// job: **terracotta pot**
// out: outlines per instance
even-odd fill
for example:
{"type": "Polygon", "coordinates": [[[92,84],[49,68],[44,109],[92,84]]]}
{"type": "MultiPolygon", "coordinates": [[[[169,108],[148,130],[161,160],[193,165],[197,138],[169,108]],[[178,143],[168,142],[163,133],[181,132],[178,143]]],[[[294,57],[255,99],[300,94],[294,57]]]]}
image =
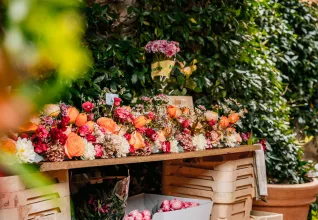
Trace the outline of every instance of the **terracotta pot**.
{"type": "Polygon", "coordinates": [[[294,184],[286,185],[272,184],[268,184],[268,196],[267,203],[260,201],[253,201],[253,210],[265,211],[270,212],[279,213],[283,214],[284,220],[306,220],[308,213],[310,204],[316,200],[316,196],[318,192],[318,180],[314,179],[312,182],[303,184],[294,184]]]}

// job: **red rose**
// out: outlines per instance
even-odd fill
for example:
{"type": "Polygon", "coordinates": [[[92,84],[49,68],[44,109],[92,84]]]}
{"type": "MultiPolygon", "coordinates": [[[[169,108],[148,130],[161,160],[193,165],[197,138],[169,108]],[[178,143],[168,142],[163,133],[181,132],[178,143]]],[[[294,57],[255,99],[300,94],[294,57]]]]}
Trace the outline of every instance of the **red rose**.
{"type": "Polygon", "coordinates": [[[155,113],[151,112],[150,111],[147,115],[148,118],[152,120],[154,119],[155,113]]]}
{"type": "Polygon", "coordinates": [[[214,127],[212,126],[216,125],[216,121],[212,119],[213,120],[211,120],[208,122],[211,127],[214,127]]]}
{"type": "Polygon", "coordinates": [[[85,136],[91,133],[90,129],[88,125],[84,125],[84,126],[79,127],[78,132],[80,136],[85,136]]]}
{"type": "Polygon", "coordinates": [[[170,153],[171,151],[171,145],[169,141],[166,141],[162,143],[162,151],[165,153],[170,153]]]}
{"type": "Polygon", "coordinates": [[[96,141],[96,137],[95,136],[91,134],[87,134],[85,137],[89,143],[90,142],[95,143],[96,141]]]}
{"type": "Polygon", "coordinates": [[[36,144],[35,148],[35,152],[39,154],[43,153],[47,151],[47,145],[43,143],[39,143],[37,144],[36,144]]]}
{"type": "Polygon", "coordinates": [[[131,134],[127,133],[126,133],[122,136],[128,141],[130,141],[131,137],[131,134]]]}
{"type": "Polygon", "coordinates": [[[190,124],[188,120],[184,120],[182,123],[182,127],[184,128],[188,128],[190,124]]]}
{"type": "Polygon", "coordinates": [[[38,136],[40,139],[44,139],[48,137],[49,133],[45,127],[41,125],[39,125],[37,130],[36,131],[37,138],[38,136]]]}
{"type": "Polygon", "coordinates": [[[84,103],[83,102],[82,106],[85,112],[92,112],[90,111],[94,108],[94,104],[88,101],[84,103]]]}
{"type": "Polygon", "coordinates": [[[114,98],[114,106],[118,107],[119,106],[120,106],[122,99],[120,98],[114,98]]]}
{"type": "Polygon", "coordinates": [[[60,128],[64,128],[69,124],[70,120],[70,118],[66,116],[64,117],[63,117],[59,126],[60,128]]]}
{"type": "Polygon", "coordinates": [[[130,150],[129,148],[130,153],[134,153],[135,151],[134,146],[132,145],[130,145],[130,150]]]}
{"type": "MultiPolygon", "coordinates": [[[[22,139],[30,137],[29,136],[29,135],[25,133],[22,133],[20,136],[22,139]]],[[[14,140],[17,141],[17,140],[18,139],[14,140]]]]}

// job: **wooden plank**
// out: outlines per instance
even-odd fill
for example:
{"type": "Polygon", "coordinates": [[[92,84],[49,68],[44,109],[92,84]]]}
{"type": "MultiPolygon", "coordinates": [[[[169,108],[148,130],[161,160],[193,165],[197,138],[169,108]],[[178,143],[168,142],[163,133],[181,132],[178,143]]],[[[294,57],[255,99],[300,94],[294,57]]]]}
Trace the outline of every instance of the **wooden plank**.
{"type": "Polygon", "coordinates": [[[45,171],[57,170],[72,169],[90,167],[104,166],[113,165],[148,162],[157,161],[173,160],[178,159],[195,158],[211,156],[228,154],[246,152],[254,151],[260,149],[261,147],[257,145],[241,145],[243,146],[232,148],[219,148],[208,150],[192,152],[177,153],[165,154],[154,154],[147,156],[133,156],[122,158],[103,159],[99,159],[88,161],[81,160],[75,161],[51,162],[45,162],[41,163],[40,167],[40,171],[44,172],[45,171]]]}

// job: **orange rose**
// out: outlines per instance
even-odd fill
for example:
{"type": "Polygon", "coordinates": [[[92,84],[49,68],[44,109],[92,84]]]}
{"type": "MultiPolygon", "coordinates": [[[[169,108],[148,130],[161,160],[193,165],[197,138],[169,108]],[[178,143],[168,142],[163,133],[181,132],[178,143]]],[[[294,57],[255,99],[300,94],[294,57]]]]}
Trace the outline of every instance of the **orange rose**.
{"type": "Polygon", "coordinates": [[[88,121],[84,124],[87,125],[89,128],[90,132],[93,132],[94,130],[94,124],[96,124],[92,121],[88,121]]]}
{"type": "Polygon", "coordinates": [[[239,121],[240,118],[239,117],[238,113],[231,113],[228,117],[230,123],[234,124],[235,123],[238,121],[239,121]]]}
{"type": "Polygon", "coordinates": [[[225,129],[229,126],[230,123],[229,122],[228,118],[226,116],[222,116],[219,122],[219,124],[220,128],[225,129]]]}
{"type": "Polygon", "coordinates": [[[145,143],[143,138],[141,134],[138,132],[136,131],[132,133],[131,138],[129,141],[129,145],[130,143],[134,148],[136,150],[140,149],[145,147],[145,143]]]}
{"type": "Polygon", "coordinates": [[[172,130],[170,127],[167,127],[163,129],[163,133],[165,137],[167,137],[171,134],[172,130]]]}
{"type": "Polygon", "coordinates": [[[7,138],[3,138],[5,139],[0,140],[0,151],[12,154],[15,154],[16,152],[16,146],[15,141],[12,141],[14,140],[7,138]]]}
{"type": "Polygon", "coordinates": [[[75,121],[76,126],[80,127],[84,125],[85,125],[85,124],[87,121],[87,115],[84,113],[82,113],[78,115],[75,121]]]}
{"type": "Polygon", "coordinates": [[[186,107],[182,109],[182,113],[185,115],[189,115],[190,113],[190,109],[186,107]]]}
{"type": "Polygon", "coordinates": [[[111,118],[102,117],[97,120],[97,124],[103,128],[107,131],[113,133],[117,133],[119,129],[117,125],[111,118]]]}
{"type": "Polygon", "coordinates": [[[70,123],[74,123],[75,122],[77,117],[78,117],[79,113],[79,111],[74,107],[69,107],[67,110],[67,115],[70,119],[70,123]]]}
{"type": "Polygon", "coordinates": [[[36,131],[38,127],[37,125],[31,122],[28,122],[23,125],[19,127],[19,132],[22,133],[32,133],[36,131]]]}
{"type": "Polygon", "coordinates": [[[85,146],[82,138],[76,134],[72,132],[73,133],[70,133],[67,140],[65,144],[65,152],[69,159],[72,159],[72,157],[77,156],[81,156],[84,154],[85,150],[85,146]]]}
{"type": "Polygon", "coordinates": [[[146,117],[144,116],[137,116],[139,117],[135,118],[133,122],[135,127],[138,128],[144,127],[147,123],[148,121],[146,117]]]}
{"type": "Polygon", "coordinates": [[[169,116],[173,118],[175,117],[177,112],[177,108],[174,106],[169,106],[167,111],[168,111],[169,116]]]}
{"type": "Polygon", "coordinates": [[[217,122],[218,118],[218,113],[216,112],[210,111],[206,111],[204,115],[205,115],[206,120],[209,121],[213,120],[213,121],[217,122]]]}

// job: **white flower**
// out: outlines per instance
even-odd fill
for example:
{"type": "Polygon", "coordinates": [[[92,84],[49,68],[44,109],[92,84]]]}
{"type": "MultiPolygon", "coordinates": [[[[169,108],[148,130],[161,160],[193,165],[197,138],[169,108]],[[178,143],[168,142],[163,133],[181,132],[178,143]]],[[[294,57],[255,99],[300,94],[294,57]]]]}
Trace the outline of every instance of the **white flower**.
{"type": "Polygon", "coordinates": [[[225,136],[225,146],[230,147],[235,147],[237,142],[236,137],[236,135],[234,134],[229,135],[225,136]]]}
{"type": "Polygon", "coordinates": [[[81,157],[82,160],[94,160],[95,158],[95,154],[96,154],[94,146],[91,142],[88,142],[86,138],[82,138],[85,146],[85,151],[84,153],[81,157]]]}
{"type": "Polygon", "coordinates": [[[175,139],[174,139],[170,141],[171,153],[178,153],[179,152],[178,141],[175,139]]]}
{"type": "Polygon", "coordinates": [[[127,140],[123,137],[118,135],[112,134],[110,134],[112,140],[115,148],[116,150],[116,157],[126,157],[129,152],[130,146],[127,140]]]}
{"type": "Polygon", "coordinates": [[[34,151],[34,148],[31,141],[25,138],[24,139],[18,138],[17,142],[16,143],[16,147],[17,153],[16,151],[16,156],[19,162],[24,163],[35,163],[39,162],[44,159],[34,151]]]}
{"type": "Polygon", "coordinates": [[[104,143],[105,136],[103,132],[101,130],[97,124],[94,124],[94,135],[96,138],[96,143],[100,143],[100,144],[104,143]]]}
{"type": "Polygon", "coordinates": [[[207,142],[205,136],[203,134],[199,134],[199,135],[194,136],[192,141],[194,146],[196,146],[196,150],[198,151],[201,150],[205,150],[206,146],[207,146],[207,142]]]}

